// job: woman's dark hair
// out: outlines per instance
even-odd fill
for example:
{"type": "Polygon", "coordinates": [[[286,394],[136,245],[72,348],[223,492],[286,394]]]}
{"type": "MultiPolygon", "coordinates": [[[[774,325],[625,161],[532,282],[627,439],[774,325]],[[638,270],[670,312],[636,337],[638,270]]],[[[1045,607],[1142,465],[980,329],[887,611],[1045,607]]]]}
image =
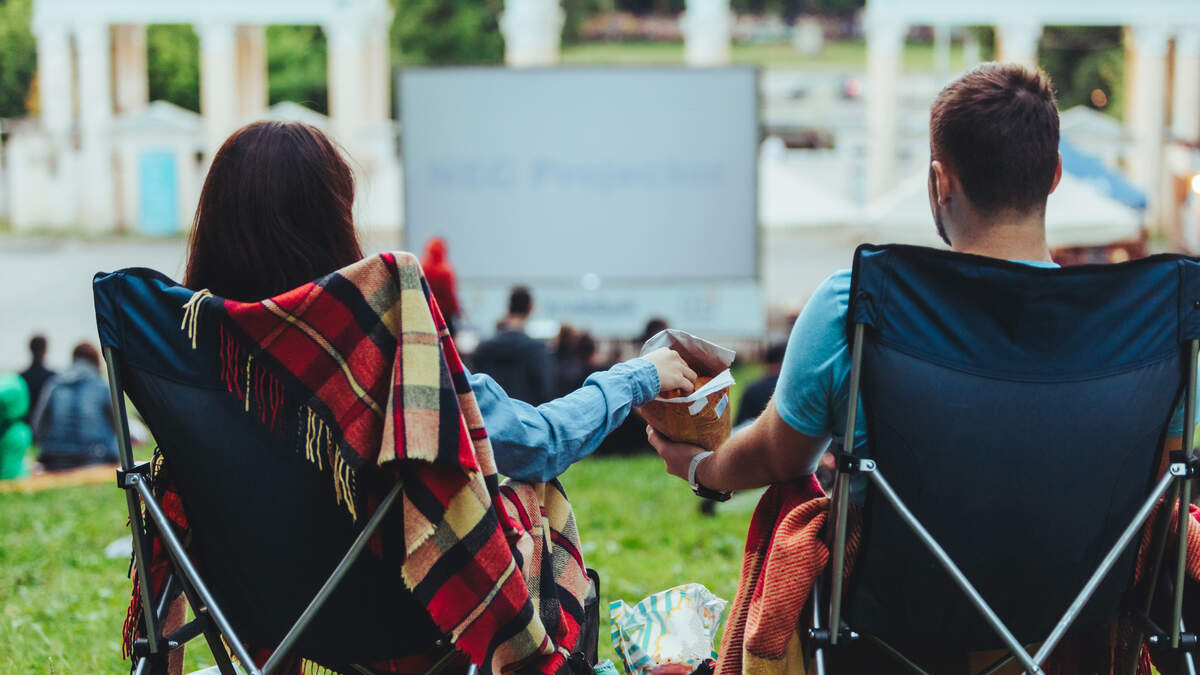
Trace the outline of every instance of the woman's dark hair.
{"type": "Polygon", "coordinates": [[[363,257],[353,223],[354,176],[339,150],[325,134],[313,126],[297,122],[262,121],[247,125],[231,135],[216,153],[204,184],[190,237],[184,285],[192,289],[206,288],[219,297],[248,302],[274,296],[337,270],[363,257]]]}

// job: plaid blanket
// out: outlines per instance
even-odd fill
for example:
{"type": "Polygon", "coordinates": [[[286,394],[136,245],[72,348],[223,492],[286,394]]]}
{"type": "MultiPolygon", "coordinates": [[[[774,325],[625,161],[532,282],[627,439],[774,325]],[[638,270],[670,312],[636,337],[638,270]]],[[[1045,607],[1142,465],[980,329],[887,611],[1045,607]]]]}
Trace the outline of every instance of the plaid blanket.
{"type": "MultiPolygon", "coordinates": [[[[405,558],[399,565],[404,581],[457,648],[486,672],[557,672],[578,642],[588,582],[572,511],[560,484],[500,483],[481,416],[458,355],[415,256],[405,253],[386,253],[363,260],[316,281],[260,302],[244,303],[221,299],[199,290],[182,309],[182,324],[196,348],[198,322],[211,316],[220,322],[221,384],[244,403],[246,412],[271,429],[297,424],[299,449],[316,469],[330,473],[336,499],[356,521],[368,514],[379,496],[360,492],[358,475],[370,470],[402,481],[405,558]]],[[[181,508],[175,508],[176,520],[187,524],[181,508]]]]}
{"type": "MultiPolygon", "coordinates": [[[[822,534],[831,503],[813,476],[793,483],[772,485],[760,499],[749,528],[738,591],[726,624],[716,671],[717,675],[782,675],[808,672],[801,631],[810,624],[801,615],[813,584],[829,563],[830,553],[822,534]]],[[[1044,672],[1053,675],[1073,675],[1077,673],[1125,674],[1131,657],[1137,658],[1137,675],[1150,675],[1155,672],[1147,645],[1137,645],[1136,655],[1132,647],[1134,627],[1130,621],[1122,619],[1101,634],[1075,634],[1063,640],[1044,665],[1044,672]]],[[[1193,504],[1189,509],[1194,521],[1188,532],[1187,572],[1189,580],[1200,581],[1200,509],[1193,504]]],[[[846,573],[851,573],[861,536],[860,524],[852,512],[847,539],[846,573]]],[[[1135,586],[1140,582],[1149,564],[1147,557],[1151,542],[1151,528],[1146,526],[1135,563],[1135,586]]],[[[1167,542],[1177,542],[1178,523],[1177,506],[1173,505],[1167,542]]],[[[989,654],[973,672],[1001,657],[989,654]]]]}

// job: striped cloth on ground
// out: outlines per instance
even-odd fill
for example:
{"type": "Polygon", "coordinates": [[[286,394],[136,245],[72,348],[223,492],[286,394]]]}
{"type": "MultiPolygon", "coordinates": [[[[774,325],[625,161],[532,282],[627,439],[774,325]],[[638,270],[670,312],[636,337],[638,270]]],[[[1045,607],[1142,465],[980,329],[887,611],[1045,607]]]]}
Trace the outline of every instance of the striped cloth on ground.
{"type": "Polygon", "coordinates": [[[197,322],[214,317],[220,325],[221,383],[244,403],[246,413],[273,429],[283,424],[298,424],[299,449],[317,470],[330,472],[336,498],[352,518],[362,521],[377,500],[360,492],[358,476],[367,470],[402,479],[405,557],[399,567],[406,584],[459,651],[485,672],[556,673],[578,642],[588,581],[573,513],[558,481],[536,485],[499,481],[481,414],[467,381],[465,371],[416,258],[409,253],[385,253],[365,259],[315,281],[261,302],[245,303],[218,298],[200,290],[181,310],[182,325],[196,346],[197,322]]]}

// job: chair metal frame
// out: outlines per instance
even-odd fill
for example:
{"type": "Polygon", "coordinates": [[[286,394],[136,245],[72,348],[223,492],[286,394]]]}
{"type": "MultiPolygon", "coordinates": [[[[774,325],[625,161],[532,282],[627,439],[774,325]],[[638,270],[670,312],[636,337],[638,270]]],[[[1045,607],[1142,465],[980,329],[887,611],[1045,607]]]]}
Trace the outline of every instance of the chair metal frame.
{"type": "MultiPolygon", "coordinates": [[[[120,466],[117,471],[117,484],[125,491],[133,543],[133,565],[139,583],[146,636],[137,640],[134,646],[134,675],[149,675],[162,671],[168,653],[201,634],[205,637],[221,675],[236,675],[230,654],[222,643],[222,635],[246,675],[265,675],[276,672],[295,648],[297,641],[361,553],[401,492],[402,484],[398,483],[389,491],[329,576],[262,667],[258,668],[188,556],[186,550],[153,493],[149,462],[135,463],[132,455],[124,390],[115,348],[105,346],[104,352],[114,418],[116,422],[120,466]],[[162,540],[174,569],[157,604],[153,602],[149,568],[149,533],[142,515],[141,504],[162,540]],[[166,636],[161,632],[170,608],[168,601],[176,584],[181,589],[196,618],[166,636]]],[[[443,639],[434,646],[447,651],[424,675],[435,675],[448,667],[457,652],[443,639]]],[[[472,663],[466,673],[475,675],[477,667],[472,663]]]]}
{"type": "MultiPolygon", "coordinates": [[[[819,582],[812,591],[812,626],[809,633],[817,675],[826,675],[825,649],[858,639],[857,633],[842,627],[841,612],[851,475],[864,474],[878,493],[891,505],[1006,645],[1010,653],[977,675],[990,675],[1017,659],[1027,675],[1042,675],[1042,666],[1128,545],[1139,533],[1160,498],[1171,489],[1172,495],[1164,504],[1178,500],[1178,550],[1175,561],[1170,632],[1150,636],[1150,641],[1182,652],[1188,674],[1195,675],[1196,669],[1192,651],[1196,646],[1196,635],[1186,634],[1182,620],[1183,584],[1186,572],[1186,546],[1190,519],[1189,508],[1197,461],[1194,451],[1194,425],[1186,421],[1195,420],[1197,384],[1197,364],[1200,340],[1190,340],[1188,349],[1183,450],[1172,452],[1168,471],[1159,479],[1144,502],[1035,654],[1030,654],[987,603],[964,574],[893,489],[874,460],[855,457],[852,442],[839,458],[837,484],[833,499],[834,517],[830,590],[827,613],[822,611],[819,582]],[[827,624],[822,627],[822,619],[827,616],[827,624]]],[[[845,439],[854,439],[859,398],[865,324],[857,322],[854,326],[845,439]]],[[[1148,615],[1162,565],[1167,533],[1167,515],[1165,511],[1152,544],[1153,558],[1142,616],[1148,615]]],[[[1145,629],[1139,625],[1134,644],[1141,643],[1145,629]]],[[[916,673],[927,672],[904,659],[916,673]]]]}

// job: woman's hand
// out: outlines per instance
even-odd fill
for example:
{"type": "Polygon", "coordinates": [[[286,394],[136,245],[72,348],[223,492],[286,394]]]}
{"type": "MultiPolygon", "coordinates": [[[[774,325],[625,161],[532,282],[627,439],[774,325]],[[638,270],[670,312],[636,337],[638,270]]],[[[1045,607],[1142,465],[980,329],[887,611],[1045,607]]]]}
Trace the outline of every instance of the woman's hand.
{"type": "Polygon", "coordinates": [[[687,364],[677,352],[669,348],[663,347],[650,352],[641,357],[651,362],[657,370],[660,382],[660,394],[677,389],[682,390],[685,395],[692,393],[697,375],[687,364]]]}

